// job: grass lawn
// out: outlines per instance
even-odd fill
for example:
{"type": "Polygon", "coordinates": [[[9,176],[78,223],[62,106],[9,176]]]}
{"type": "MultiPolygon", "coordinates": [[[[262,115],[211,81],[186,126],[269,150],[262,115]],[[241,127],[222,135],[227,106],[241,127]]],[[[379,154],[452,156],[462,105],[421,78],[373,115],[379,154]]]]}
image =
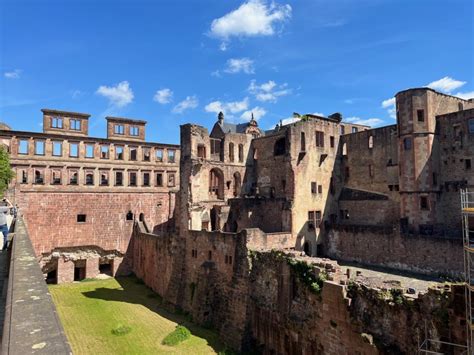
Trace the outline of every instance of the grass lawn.
{"type": "Polygon", "coordinates": [[[168,312],[160,306],[160,297],[132,276],[115,279],[85,281],[77,283],[58,285],[50,285],[49,289],[56,306],[66,333],[75,354],[162,354],[166,353],[183,354],[215,354],[225,349],[214,332],[198,327],[187,321],[185,317],[168,312]],[[161,344],[162,340],[175,329],[177,324],[185,325],[192,333],[192,337],[173,347],[166,346],[161,344]],[[118,330],[127,329],[125,334],[118,330]]]}

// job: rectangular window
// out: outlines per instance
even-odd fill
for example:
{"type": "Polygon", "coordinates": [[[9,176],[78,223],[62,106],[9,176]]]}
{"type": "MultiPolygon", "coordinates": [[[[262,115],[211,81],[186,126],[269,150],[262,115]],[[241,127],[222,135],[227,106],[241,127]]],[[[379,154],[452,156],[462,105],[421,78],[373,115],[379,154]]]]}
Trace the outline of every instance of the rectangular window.
{"type": "Polygon", "coordinates": [[[21,173],[21,184],[27,184],[28,182],[28,171],[26,170],[22,170],[21,173]]]}
{"type": "Polygon", "coordinates": [[[175,185],[175,174],[173,173],[168,173],[168,187],[174,187],[175,185]]]}
{"type": "Polygon", "coordinates": [[[76,157],[76,159],[79,155],[79,144],[77,143],[70,143],[70,149],[69,156],[72,157],[76,157]]]}
{"type": "Polygon", "coordinates": [[[39,169],[35,169],[35,181],[34,179],[35,184],[43,184],[44,182],[44,171],[39,169]]]}
{"type": "Polygon", "coordinates": [[[163,186],[163,173],[157,173],[156,176],[156,186],[160,187],[163,186]]]}
{"type": "Polygon", "coordinates": [[[94,172],[92,171],[86,171],[85,174],[85,184],[89,186],[95,185],[94,184],[94,172]]]}
{"type": "Polygon", "coordinates": [[[350,171],[349,167],[345,167],[345,177],[347,180],[350,176],[350,171]]]}
{"type": "Polygon", "coordinates": [[[70,171],[69,174],[69,184],[72,185],[77,185],[78,183],[78,172],[76,171],[70,171]]]}
{"type": "Polygon", "coordinates": [[[57,141],[53,141],[52,144],[53,150],[52,152],[53,156],[62,156],[62,142],[57,141]]]}
{"type": "Polygon", "coordinates": [[[51,127],[54,128],[62,129],[63,127],[63,118],[59,117],[53,117],[51,120],[51,127]]]}
{"type": "Polygon", "coordinates": [[[411,144],[412,146],[411,138],[404,138],[403,142],[404,146],[404,150],[411,150],[411,144]]]}
{"type": "Polygon", "coordinates": [[[314,211],[309,211],[308,214],[308,227],[309,229],[313,229],[315,228],[314,221],[315,216],[314,211]]]}
{"type": "Polygon", "coordinates": [[[217,139],[210,139],[211,149],[211,154],[220,154],[221,148],[221,141],[217,139]]]}
{"type": "Polygon", "coordinates": [[[352,133],[357,133],[358,132],[358,128],[356,127],[352,127],[352,133]]]}
{"type": "Polygon", "coordinates": [[[317,183],[315,182],[311,182],[311,192],[312,194],[316,194],[317,192],[317,183]]]}
{"type": "Polygon", "coordinates": [[[94,158],[94,145],[92,144],[86,144],[86,158],[94,158]]]}
{"type": "Polygon", "coordinates": [[[315,211],[315,222],[316,228],[320,228],[320,227],[322,220],[322,215],[321,211],[315,211]]]}
{"type": "Polygon", "coordinates": [[[51,173],[51,183],[54,185],[60,185],[61,183],[61,171],[59,170],[53,170],[51,173]]]}
{"type": "Polygon", "coordinates": [[[109,184],[109,175],[107,171],[102,171],[104,172],[100,172],[100,185],[103,186],[108,186],[109,184]]]}
{"type": "Polygon", "coordinates": [[[316,147],[324,147],[324,132],[320,131],[316,131],[316,147]]]}
{"type": "Polygon", "coordinates": [[[373,167],[370,163],[368,166],[369,172],[369,177],[373,177],[374,175],[373,167]]]}
{"type": "Polygon", "coordinates": [[[330,147],[333,148],[335,147],[335,140],[334,136],[330,136],[330,147]]]}
{"type": "Polygon", "coordinates": [[[345,134],[345,126],[341,125],[340,128],[340,134],[343,135],[345,134]]]}
{"type": "Polygon", "coordinates": [[[301,152],[305,152],[305,133],[303,132],[301,132],[300,137],[300,150],[301,152]]]}
{"type": "Polygon", "coordinates": [[[85,223],[86,221],[86,215],[84,214],[78,214],[77,217],[77,222],[80,223],[85,223]]]}
{"type": "Polygon", "coordinates": [[[123,186],[123,172],[116,172],[115,175],[115,185],[118,186],[123,186]]]}
{"type": "Polygon", "coordinates": [[[175,163],[175,150],[168,150],[168,163],[175,163]]]}
{"type": "Polygon", "coordinates": [[[124,150],[123,146],[115,146],[115,159],[118,160],[123,160],[123,156],[124,150]]]}
{"type": "Polygon", "coordinates": [[[35,155],[45,155],[45,142],[40,140],[38,141],[39,140],[35,141],[35,155]]]}
{"type": "Polygon", "coordinates": [[[419,109],[418,111],[417,109],[417,118],[418,122],[424,122],[425,119],[424,115],[424,111],[423,109],[419,109]]]}
{"type": "Polygon", "coordinates": [[[119,124],[116,124],[114,127],[114,133],[116,134],[123,135],[124,133],[124,126],[119,124]]]}
{"type": "Polygon", "coordinates": [[[129,175],[129,186],[137,186],[137,173],[135,172],[130,172],[129,175]]]}
{"type": "Polygon", "coordinates": [[[107,145],[101,145],[101,159],[109,159],[109,146],[107,145]]]}
{"type": "Polygon", "coordinates": [[[18,153],[23,155],[27,155],[28,154],[28,150],[29,144],[28,140],[23,140],[23,139],[19,141],[18,149],[18,153]]]}
{"type": "Polygon", "coordinates": [[[156,161],[159,162],[163,162],[163,150],[161,149],[156,149],[155,151],[156,161]]]}
{"type": "Polygon", "coordinates": [[[130,135],[133,136],[139,136],[139,127],[135,126],[130,126],[130,135]]]}
{"type": "Polygon", "coordinates": [[[469,133],[473,134],[474,132],[474,117],[473,119],[469,119],[468,124],[469,128],[467,129],[469,129],[469,133]]]}
{"type": "Polygon", "coordinates": [[[201,158],[205,159],[206,157],[206,148],[205,146],[200,144],[200,145],[197,146],[197,155],[200,159],[201,158]]]}
{"type": "Polygon", "coordinates": [[[470,170],[471,168],[471,159],[465,159],[465,168],[466,170],[470,170]]]}
{"type": "Polygon", "coordinates": [[[132,161],[136,161],[137,159],[138,151],[137,147],[131,147],[129,148],[130,156],[130,160],[132,161]]]}
{"type": "Polygon", "coordinates": [[[81,120],[75,119],[70,119],[70,129],[73,130],[80,131],[81,129],[81,120]]]}
{"type": "Polygon", "coordinates": [[[318,185],[318,193],[321,194],[322,194],[323,190],[322,189],[322,185],[318,185]]]}
{"type": "Polygon", "coordinates": [[[150,186],[150,173],[146,172],[144,172],[143,175],[143,186],[150,186]]]}
{"type": "Polygon", "coordinates": [[[428,199],[426,196],[421,196],[420,199],[420,209],[423,210],[429,210],[429,206],[428,199]]]}
{"type": "Polygon", "coordinates": [[[142,148],[143,156],[143,161],[149,162],[151,159],[151,149],[149,148],[142,148]]]}

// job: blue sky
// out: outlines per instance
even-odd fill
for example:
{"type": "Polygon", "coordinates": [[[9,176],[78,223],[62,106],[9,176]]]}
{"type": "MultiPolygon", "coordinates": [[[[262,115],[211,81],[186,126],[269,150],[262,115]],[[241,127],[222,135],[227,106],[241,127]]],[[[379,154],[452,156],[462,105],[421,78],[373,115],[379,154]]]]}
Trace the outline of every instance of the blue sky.
{"type": "Polygon", "coordinates": [[[105,133],[105,115],[115,115],[148,120],[147,140],[169,143],[179,143],[179,125],[191,122],[211,127],[219,110],[225,110],[227,120],[238,122],[246,121],[253,110],[263,129],[272,128],[279,120],[291,117],[293,112],[330,114],[339,111],[350,121],[382,125],[394,123],[392,95],[403,89],[428,85],[440,91],[465,97],[474,96],[473,56],[473,6],[470,0],[372,0],[224,1],[220,0],[130,1],[47,1],[1,0],[0,5],[0,120],[19,130],[41,131],[41,107],[91,113],[90,135],[103,137],[105,133]]]}

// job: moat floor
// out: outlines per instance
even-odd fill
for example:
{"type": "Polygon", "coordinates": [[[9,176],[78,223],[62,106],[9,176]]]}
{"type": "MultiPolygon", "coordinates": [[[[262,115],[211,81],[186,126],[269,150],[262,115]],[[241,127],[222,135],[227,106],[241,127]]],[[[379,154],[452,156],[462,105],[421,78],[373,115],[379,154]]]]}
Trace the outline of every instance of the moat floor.
{"type": "Polygon", "coordinates": [[[162,354],[166,353],[183,354],[214,354],[224,350],[224,346],[219,341],[217,335],[212,331],[195,326],[187,321],[186,317],[168,312],[160,306],[161,299],[137,279],[132,277],[89,281],[88,280],[77,283],[58,285],[50,285],[49,289],[53,298],[66,333],[75,354],[162,354]],[[191,332],[193,337],[174,347],[169,347],[161,344],[164,337],[174,330],[177,324],[184,324],[191,332]],[[121,326],[130,327],[131,331],[124,335],[114,335],[111,331],[121,326]]]}

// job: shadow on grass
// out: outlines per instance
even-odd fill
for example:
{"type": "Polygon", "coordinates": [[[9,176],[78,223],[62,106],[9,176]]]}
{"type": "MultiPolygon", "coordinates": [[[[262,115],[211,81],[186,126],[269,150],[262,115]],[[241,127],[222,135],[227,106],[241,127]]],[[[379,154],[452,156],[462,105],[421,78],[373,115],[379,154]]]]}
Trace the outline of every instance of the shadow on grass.
{"type": "Polygon", "coordinates": [[[103,287],[97,288],[93,291],[89,291],[83,292],[83,295],[89,298],[100,299],[110,301],[122,302],[141,305],[158,314],[162,317],[179,324],[184,325],[191,331],[192,335],[205,339],[210,347],[212,347],[216,353],[226,353],[226,347],[219,339],[218,334],[211,330],[203,328],[191,322],[190,317],[182,314],[172,312],[166,309],[162,303],[161,297],[149,288],[139,279],[133,276],[126,277],[117,277],[116,280],[120,284],[122,289],[116,289],[103,287]]]}

